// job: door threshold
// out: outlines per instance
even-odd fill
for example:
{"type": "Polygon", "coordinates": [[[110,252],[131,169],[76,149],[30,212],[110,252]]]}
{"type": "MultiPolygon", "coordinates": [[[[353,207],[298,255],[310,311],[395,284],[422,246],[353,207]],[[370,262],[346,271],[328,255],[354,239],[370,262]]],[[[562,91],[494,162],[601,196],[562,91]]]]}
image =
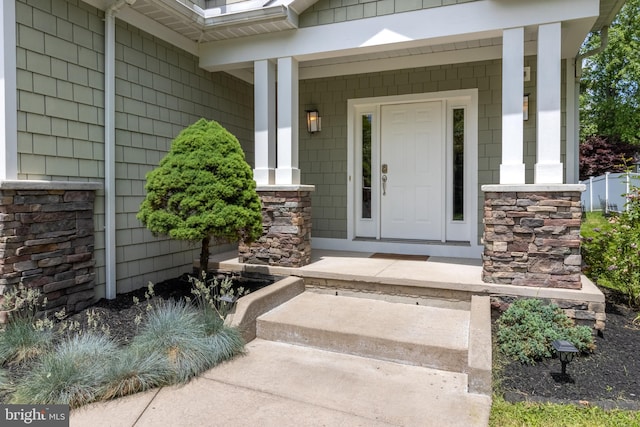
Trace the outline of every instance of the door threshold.
{"type": "Polygon", "coordinates": [[[432,245],[469,247],[471,245],[469,241],[447,241],[443,242],[439,240],[406,239],[392,238],[380,238],[382,239],[363,237],[357,237],[353,239],[353,241],[368,242],[393,243],[415,244],[418,245],[432,245]]]}

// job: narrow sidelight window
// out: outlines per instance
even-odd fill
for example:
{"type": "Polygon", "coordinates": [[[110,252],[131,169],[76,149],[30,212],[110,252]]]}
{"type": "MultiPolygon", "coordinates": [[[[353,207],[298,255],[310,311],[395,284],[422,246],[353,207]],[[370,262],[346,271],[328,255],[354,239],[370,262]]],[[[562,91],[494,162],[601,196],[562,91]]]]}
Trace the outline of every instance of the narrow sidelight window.
{"type": "Polygon", "coordinates": [[[464,157],[465,135],[465,109],[461,108],[453,109],[453,199],[453,221],[464,221],[464,157]]]}
{"type": "Polygon", "coordinates": [[[364,114],[362,117],[362,194],[362,207],[361,218],[366,219],[371,219],[371,195],[372,173],[371,167],[372,155],[372,138],[371,136],[372,114],[364,114]]]}

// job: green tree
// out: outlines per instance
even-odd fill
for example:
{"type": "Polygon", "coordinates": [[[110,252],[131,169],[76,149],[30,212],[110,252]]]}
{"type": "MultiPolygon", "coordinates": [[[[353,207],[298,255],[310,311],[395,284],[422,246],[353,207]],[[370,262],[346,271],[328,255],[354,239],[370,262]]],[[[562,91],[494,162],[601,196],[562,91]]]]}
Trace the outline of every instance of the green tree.
{"type": "Polygon", "coordinates": [[[209,246],[212,237],[224,241],[253,241],[262,235],[261,203],[256,192],[251,168],[246,161],[241,147],[237,139],[217,122],[201,119],[182,131],[173,141],[169,152],[160,162],[159,166],[147,174],[145,190],[147,194],[136,217],[155,235],[164,234],[173,239],[192,241],[201,241],[200,270],[206,271],[209,255],[209,246]]]}
{"type": "MultiPolygon", "coordinates": [[[[581,140],[593,135],[603,135],[617,138],[624,142],[633,143],[640,143],[640,18],[640,0],[628,0],[609,28],[609,42],[604,51],[585,60],[582,77],[580,106],[582,119],[581,140]]],[[[583,47],[583,51],[588,51],[600,45],[601,33],[591,33],[583,47]]]]}

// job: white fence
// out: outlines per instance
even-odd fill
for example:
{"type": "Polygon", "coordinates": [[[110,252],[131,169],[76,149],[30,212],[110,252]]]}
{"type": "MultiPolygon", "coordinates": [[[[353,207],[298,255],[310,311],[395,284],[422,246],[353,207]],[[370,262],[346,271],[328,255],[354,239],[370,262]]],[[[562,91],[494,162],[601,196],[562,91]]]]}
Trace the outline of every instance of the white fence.
{"type": "Polygon", "coordinates": [[[638,185],[639,173],[610,173],[608,172],[603,175],[596,177],[591,177],[587,180],[580,182],[586,185],[586,189],[582,194],[581,198],[582,204],[585,210],[590,212],[595,210],[604,212],[615,211],[619,212],[625,209],[626,199],[626,194],[628,194],[631,185],[638,185]]]}

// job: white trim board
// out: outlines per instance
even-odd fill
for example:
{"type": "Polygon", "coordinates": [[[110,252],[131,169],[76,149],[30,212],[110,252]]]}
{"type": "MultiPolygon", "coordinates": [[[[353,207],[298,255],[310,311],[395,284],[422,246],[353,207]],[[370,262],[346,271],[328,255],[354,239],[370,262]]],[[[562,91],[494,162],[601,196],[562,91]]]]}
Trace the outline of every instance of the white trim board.
{"type": "Polygon", "coordinates": [[[564,1],[540,0],[535,2],[507,2],[479,1],[357,20],[304,28],[296,30],[199,44],[200,66],[211,71],[223,71],[229,68],[246,67],[256,60],[293,56],[302,61],[385,51],[494,37],[500,37],[504,28],[534,26],[550,22],[583,21],[591,26],[599,14],[599,2],[595,0],[568,0],[564,1]]]}

